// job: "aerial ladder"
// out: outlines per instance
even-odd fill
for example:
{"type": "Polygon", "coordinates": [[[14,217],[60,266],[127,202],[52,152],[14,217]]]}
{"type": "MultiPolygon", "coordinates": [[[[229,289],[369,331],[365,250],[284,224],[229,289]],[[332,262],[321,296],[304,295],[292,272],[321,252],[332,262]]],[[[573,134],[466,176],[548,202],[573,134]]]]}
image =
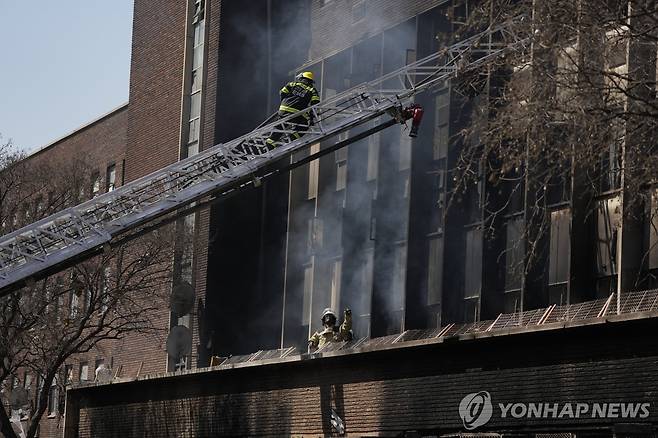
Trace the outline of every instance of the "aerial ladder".
{"type": "MultiPolygon", "coordinates": [[[[273,165],[312,145],[368,123],[383,116],[391,118],[376,128],[364,131],[350,141],[355,141],[386,127],[412,119],[411,136],[415,135],[423,111],[412,99],[420,93],[437,87],[459,74],[475,70],[527,45],[529,39],[519,37],[514,31],[516,18],[501,25],[493,27],[371,81],[361,84],[297,113],[270,123],[231,141],[215,146],[78,205],[61,211],[0,238],[0,297],[93,256],[142,232],[155,228],[170,219],[187,215],[197,207],[250,184],[258,185],[261,177],[272,169],[273,165]],[[302,114],[308,114],[316,123],[304,128],[306,134],[292,142],[295,127],[292,120],[302,114]],[[274,132],[283,134],[276,147],[270,150],[265,142],[274,132]]],[[[312,156],[294,163],[290,167],[308,162],[312,156]]]]}

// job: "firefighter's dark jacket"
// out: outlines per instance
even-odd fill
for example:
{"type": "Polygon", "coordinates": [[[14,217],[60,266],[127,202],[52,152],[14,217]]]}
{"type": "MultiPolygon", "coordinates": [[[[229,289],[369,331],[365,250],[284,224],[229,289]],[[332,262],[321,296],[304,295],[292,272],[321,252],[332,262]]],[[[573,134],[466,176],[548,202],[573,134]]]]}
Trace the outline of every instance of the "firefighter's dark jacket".
{"type": "Polygon", "coordinates": [[[281,104],[279,108],[280,112],[294,113],[304,109],[311,105],[318,103],[320,100],[318,92],[314,87],[305,81],[294,81],[288,83],[280,90],[281,104]]]}

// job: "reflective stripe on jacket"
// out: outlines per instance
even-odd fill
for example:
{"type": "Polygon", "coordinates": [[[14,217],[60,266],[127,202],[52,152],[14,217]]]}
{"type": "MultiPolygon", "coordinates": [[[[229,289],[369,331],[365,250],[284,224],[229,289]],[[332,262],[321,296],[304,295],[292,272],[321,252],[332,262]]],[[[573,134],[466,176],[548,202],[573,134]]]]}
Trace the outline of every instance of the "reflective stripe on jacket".
{"type": "Polygon", "coordinates": [[[320,100],[318,91],[312,86],[299,81],[288,82],[280,91],[281,103],[278,111],[281,111],[293,113],[304,109],[311,105],[318,103],[320,100]]]}

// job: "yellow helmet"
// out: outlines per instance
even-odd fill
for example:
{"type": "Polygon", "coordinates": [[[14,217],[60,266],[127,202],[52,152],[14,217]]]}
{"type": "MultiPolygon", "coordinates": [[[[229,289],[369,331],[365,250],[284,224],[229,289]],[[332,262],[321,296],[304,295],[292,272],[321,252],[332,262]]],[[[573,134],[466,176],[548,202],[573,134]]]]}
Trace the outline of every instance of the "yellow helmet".
{"type": "Polygon", "coordinates": [[[306,72],[303,72],[299,75],[300,77],[308,79],[312,81],[314,80],[314,76],[313,72],[309,71],[304,71],[306,72]]]}

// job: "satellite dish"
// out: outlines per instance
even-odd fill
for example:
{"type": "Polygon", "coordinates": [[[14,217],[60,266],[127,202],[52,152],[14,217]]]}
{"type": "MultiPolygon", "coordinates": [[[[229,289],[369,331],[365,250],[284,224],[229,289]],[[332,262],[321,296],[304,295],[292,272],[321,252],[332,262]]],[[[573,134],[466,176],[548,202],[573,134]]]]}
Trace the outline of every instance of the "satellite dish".
{"type": "Polygon", "coordinates": [[[20,387],[13,388],[10,395],[9,400],[11,409],[16,410],[23,408],[29,404],[29,398],[27,390],[25,388],[18,386],[20,387]]]}
{"type": "Polygon", "coordinates": [[[179,325],[172,328],[167,338],[166,345],[166,349],[169,356],[175,358],[191,354],[192,346],[192,334],[188,327],[179,325]]]}
{"type": "Polygon", "coordinates": [[[190,283],[186,281],[180,281],[174,285],[170,299],[170,308],[177,316],[182,316],[190,313],[193,308],[195,300],[195,294],[194,289],[190,283]]]}

